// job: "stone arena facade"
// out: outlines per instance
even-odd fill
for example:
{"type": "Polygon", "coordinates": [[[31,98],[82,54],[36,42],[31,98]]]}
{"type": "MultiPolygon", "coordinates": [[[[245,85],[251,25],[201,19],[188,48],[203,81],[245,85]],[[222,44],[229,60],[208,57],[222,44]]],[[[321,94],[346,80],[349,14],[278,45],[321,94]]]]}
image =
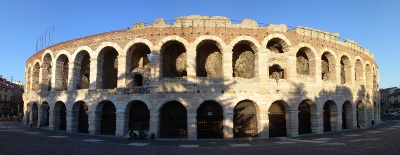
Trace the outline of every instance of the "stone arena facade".
{"type": "Polygon", "coordinates": [[[174,23],[168,23],[163,19],[157,19],[149,25],[142,23],[133,24],[132,28],[89,36],[57,44],[42,50],[33,55],[27,60],[25,74],[24,113],[24,124],[36,127],[42,126],[54,130],[64,130],[71,132],[114,135],[118,137],[126,137],[130,130],[136,131],[143,130],[155,134],[156,138],[200,139],[263,138],[286,136],[296,137],[302,134],[319,134],[357,128],[368,128],[373,120],[380,124],[379,89],[379,72],[373,54],[351,40],[339,40],[339,34],[303,27],[288,28],[284,24],[260,26],[255,20],[246,19],[236,25],[226,17],[187,16],[177,18],[174,23]]]}

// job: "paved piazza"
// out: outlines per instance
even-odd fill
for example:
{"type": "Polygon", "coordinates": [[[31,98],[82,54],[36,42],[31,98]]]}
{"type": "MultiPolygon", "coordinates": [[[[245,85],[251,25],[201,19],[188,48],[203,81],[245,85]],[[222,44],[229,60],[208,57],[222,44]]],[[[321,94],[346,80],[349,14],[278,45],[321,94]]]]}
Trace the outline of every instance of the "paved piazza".
{"type": "Polygon", "coordinates": [[[246,139],[224,140],[131,140],[99,135],[75,134],[62,131],[57,131],[45,129],[30,128],[19,123],[0,123],[0,154],[107,154],[187,154],[189,151],[192,154],[397,154],[400,150],[400,143],[398,139],[400,134],[400,121],[392,121],[385,121],[374,128],[362,129],[352,129],[339,132],[332,132],[324,134],[311,134],[295,138],[285,137],[265,139],[246,139]]]}

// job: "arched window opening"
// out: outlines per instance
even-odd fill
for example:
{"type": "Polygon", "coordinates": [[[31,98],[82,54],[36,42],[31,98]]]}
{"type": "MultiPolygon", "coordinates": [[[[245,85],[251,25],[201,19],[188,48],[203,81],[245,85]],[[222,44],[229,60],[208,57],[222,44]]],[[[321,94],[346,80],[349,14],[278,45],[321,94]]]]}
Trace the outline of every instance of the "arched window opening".
{"type": "Polygon", "coordinates": [[[66,130],[66,107],[64,103],[60,101],[57,101],[54,108],[54,115],[53,113],[54,119],[54,125],[56,129],[61,130],[66,130]]]}
{"type": "Polygon", "coordinates": [[[74,81],[77,81],[77,89],[89,89],[90,79],[90,56],[88,52],[86,51],[80,51],[76,58],[75,63],[75,68],[77,69],[74,69],[75,74],[73,75],[79,75],[75,77],[78,78],[74,81]]]}
{"type": "Polygon", "coordinates": [[[130,59],[129,60],[130,64],[129,65],[129,72],[132,72],[138,69],[149,68],[150,68],[150,59],[148,56],[151,52],[149,47],[146,45],[142,43],[139,43],[134,45],[129,49],[128,54],[130,59]]]}
{"type": "Polygon", "coordinates": [[[232,65],[233,69],[233,77],[238,77],[243,78],[250,79],[255,77],[255,68],[256,54],[251,45],[253,45],[251,43],[244,41],[237,43],[233,48],[233,61],[232,65]]]}
{"type": "Polygon", "coordinates": [[[134,86],[142,86],[143,84],[143,76],[139,74],[136,74],[134,77],[134,86]]]}
{"type": "Polygon", "coordinates": [[[164,104],[160,111],[160,138],[187,138],[187,111],[185,107],[180,103],[176,101],[171,101],[164,104]]]}
{"type": "Polygon", "coordinates": [[[276,102],[272,103],[268,111],[269,123],[269,137],[277,137],[286,136],[287,134],[286,128],[286,124],[285,107],[279,102],[276,102]]]}
{"type": "Polygon", "coordinates": [[[267,43],[267,47],[271,52],[278,53],[284,53],[284,45],[286,45],[286,43],[282,40],[278,38],[274,38],[272,39],[267,43]]]}
{"type": "Polygon", "coordinates": [[[162,61],[162,73],[163,77],[186,77],[187,75],[187,70],[186,72],[187,64],[186,66],[187,60],[186,49],[182,43],[175,41],[169,41],[163,45],[161,49],[162,61]]]}
{"type": "Polygon", "coordinates": [[[372,88],[373,81],[370,79],[372,78],[371,67],[368,63],[366,66],[366,84],[367,88],[372,88]]]}
{"type": "Polygon", "coordinates": [[[358,58],[358,60],[356,60],[355,67],[355,81],[360,84],[363,82],[363,67],[361,62],[358,58]]]}
{"type": "Polygon", "coordinates": [[[257,117],[258,117],[256,108],[254,102],[245,100],[247,101],[242,101],[237,104],[234,110],[234,116],[233,120],[234,124],[234,130],[233,128],[234,136],[235,138],[254,137],[258,136],[258,132],[257,117]]]}
{"type": "Polygon", "coordinates": [[[98,73],[101,78],[99,81],[99,85],[101,86],[101,89],[113,89],[117,87],[118,64],[118,51],[112,47],[104,47],[106,48],[102,49],[99,55],[98,60],[98,69],[100,69],[100,72],[98,73]]]}
{"type": "Polygon", "coordinates": [[[269,67],[269,78],[272,79],[278,80],[280,79],[284,79],[284,69],[280,68],[282,67],[276,64],[272,65],[274,66],[269,67]]]}
{"type": "Polygon", "coordinates": [[[89,116],[88,107],[86,103],[82,101],[77,101],[73,106],[73,123],[72,125],[75,132],[76,130],[80,133],[89,133],[89,127],[88,118],[89,116]]]}
{"type": "Polygon", "coordinates": [[[31,84],[30,86],[31,82],[31,67],[28,67],[27,71],[26,72],[26,80],[25,78],[26,84],[26,92],[30,92],[31,88],[31,84]]]}
{"type": "Polygon", "coordinates": [[[207,101],[203,103],[202,103],[198,109],[197,110],[197,138],[200,139],[213,139],[217,138],[218,139],[223,138],[223,112],[221,107],[217,102],[213,101],[207,101]]]}
{"type": "Polygon", "coordinates": [[[336,63],[334,56],[329,52],[324,52],[324,53],[321,58],[321,79],[324,81],[336,81],[336,72],[335,67],[336,69],[335,61],[336,63]]]}
{"type": "Polygon", "coordinates": [[[62,91],[67,90],[68,86],[68,81],[69,61],[67,56],[63,54],[59,56],[56,61],[56,73],[55,86],[56,90],[62,91]]]}
{"type": "Polygon", "coordinates": [[[296,70],[299,78],[308,77],[312,77],[310,76],[315,75],[315,60],[313,59],[312,58],[313,55],[310,49],[303,47],[297,52],[296,57],[296,70]]]}
{"type": "Polygon", "coordinates": [[[52,69],[52,59],[50,54],[46,54],[44,57],[42,67],[42,91],[46,92],[51,91],[51,87],[52,69]]]}
{"type": "Polygon", "coordinates": [[[220,50],[216,44],[218,44],[214,41],[211,41],[207,40],[209,41],[204,41],[197,46],[196,57],[196,71],[197,77],[221,78],[223,77],[222,69],[223,65],[222,60],[222,55],[220,50]]]}
{"type": "Polygon", "coordinates": [[[32,83],[32,91],[33,91],[37,92],[39,89],[39,77],[40,67],[39,63],[36,63],[34,66],[33,70],[32,83]]]}
{"type": "Polygon", "coordinates": [[[351,64],[349,58],[346,56],[342,56],[340,63],[340,72],[341,80],[341,84],[350,84],[351,82],[351,75],[350,77],[351,71],[351,64]]]}

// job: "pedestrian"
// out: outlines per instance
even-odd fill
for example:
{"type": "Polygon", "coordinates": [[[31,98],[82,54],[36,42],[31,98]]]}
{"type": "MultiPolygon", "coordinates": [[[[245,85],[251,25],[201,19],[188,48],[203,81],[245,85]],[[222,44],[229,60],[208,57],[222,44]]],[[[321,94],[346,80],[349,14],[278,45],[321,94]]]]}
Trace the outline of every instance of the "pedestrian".
{"type": "Polygon", "coordinates": [[[372,129],[373,128],[374,128],[375,121],[373,120],[371,120],[372,129]]]}

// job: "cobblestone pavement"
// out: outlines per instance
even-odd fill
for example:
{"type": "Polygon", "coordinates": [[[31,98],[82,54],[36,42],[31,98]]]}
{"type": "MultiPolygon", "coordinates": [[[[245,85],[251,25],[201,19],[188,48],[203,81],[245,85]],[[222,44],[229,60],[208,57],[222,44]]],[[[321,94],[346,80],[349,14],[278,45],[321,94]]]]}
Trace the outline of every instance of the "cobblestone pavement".
{"type": "Polygon", "coordinates": [[[294,138],[290,137],[285,137],[266,139],[245,139],[223,140],[130,140],[108,136],[80,134],[74,134],[61,131],[56,131],[25,127],[18,123],[0,123],[0,154],[343,154],[398,154],[400,151],[400,121],[396,120],[389,120],[373,128],[349,130],[316,135],[312,134],[294,138]]]}

